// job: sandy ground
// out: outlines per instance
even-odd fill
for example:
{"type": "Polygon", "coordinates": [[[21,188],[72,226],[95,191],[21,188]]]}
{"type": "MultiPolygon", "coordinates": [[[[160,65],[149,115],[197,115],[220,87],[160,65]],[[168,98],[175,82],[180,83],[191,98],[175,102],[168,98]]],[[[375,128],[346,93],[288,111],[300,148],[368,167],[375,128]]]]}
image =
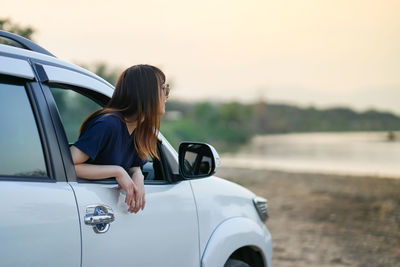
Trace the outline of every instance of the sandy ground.
{"type": "Polygon", "coordinates": [[[268,199],[270,218],[266,224],[273,237],[273,266],[400,266],[400,179],[312,174],[290,173],[272,171],[226,168],[222,168],[217,171],[217,176],[227,178],[248,188],[257,194],[268,199]]]}

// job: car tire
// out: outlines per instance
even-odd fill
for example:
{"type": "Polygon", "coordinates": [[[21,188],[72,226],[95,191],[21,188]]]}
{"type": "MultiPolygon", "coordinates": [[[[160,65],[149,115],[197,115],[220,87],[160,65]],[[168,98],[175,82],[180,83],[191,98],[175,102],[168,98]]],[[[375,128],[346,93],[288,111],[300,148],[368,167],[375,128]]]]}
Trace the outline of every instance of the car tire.
{"type": "Polygon", "coordinates": [[[251,266],[246,263],[242,261],[234,259],[227,259],[229,260],[225,263],[224,267],[249,267],[251,266]]]}

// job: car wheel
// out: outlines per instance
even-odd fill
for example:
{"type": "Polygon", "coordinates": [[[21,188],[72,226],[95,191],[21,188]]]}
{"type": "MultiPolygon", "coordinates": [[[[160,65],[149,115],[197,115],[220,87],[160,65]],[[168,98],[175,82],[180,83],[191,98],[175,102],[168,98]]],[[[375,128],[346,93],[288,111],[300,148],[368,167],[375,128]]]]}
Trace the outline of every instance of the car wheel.
{"type": "Polygon", "coordinates": [[[229,260],[225,263],[224,267],[249,267],[251,266],[246,263],[242,261],[234,259],[227,259],[229,260]]]}

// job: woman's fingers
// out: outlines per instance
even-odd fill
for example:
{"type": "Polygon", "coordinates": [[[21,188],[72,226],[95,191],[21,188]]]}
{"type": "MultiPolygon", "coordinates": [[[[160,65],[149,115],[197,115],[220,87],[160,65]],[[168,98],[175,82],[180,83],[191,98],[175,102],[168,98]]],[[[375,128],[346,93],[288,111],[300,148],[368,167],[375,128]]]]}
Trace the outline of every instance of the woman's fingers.
{"type": "Polygon", "coordinates": [[[132,212],[132,207],[134,207],[136,205],[135,200],[136,196],[135,191],[135,187],[134,183],[130,180],[126,188],[125,187],[126,197],[125,202],[129,207],[128,211],[132,212]]]}
{"type": "Polygon", "coordinates": [[[128,203],[129,207],[128,211],[131,212],[138,212],[135,209],[135,208],[138,203],[138,199],[137,188],[132,181],[132,186],[131,191],[132,197],[128,203]]]}
{"type": "Polygon", "coordinates": [[[134,171],[132,175],[132,179],[134,183],[137,188],[137,191],[135,191],[136,197],[136,201],[135,210],[136,212],[140,210],[141,209],[143,210],[145,203],[145,196],[144,177],[140,169],[140,168],[137,167],[134,171]]]}
{"type": "Polygon", "coordinates": [[[138,197],[136,202],[135,200],[135,204],[133,208],[133,211],[136,213],[139,211],[141,203],[141,199],[139,198],[138,197]]]}
{"type": "Polygon", "coordinates": [[[135,211],[136,210],[137,213],[140,209],[142,204],[142,200],[140,197],[138,202],[137,203],[135,211]]]}
{"type": "Polygon", "coordinates": [[[126,191],[126,197],[125,201],[128,206],[132,206],[131,205],[132,200],[134,200],[134,197],[133,190],[128,187],[125,191],[126,191]]]}
{"type": "Polygon", "coordinates": [[[138,187],[134,184],[135,201],[135,204],[133,208],[134,212],[137,213],[139,211],[141,203],[141,191],[140,193],[138,187]]]}
{"type": "Polygon", "coordinates": [[[140,193],[138,188],[133,182],[134,187],[135,201],[138,202],[140,198],[140,193]]]}
{"type": "Polygon", "coordinates": [[[130,202],[129,212],[133,213],[132,212],[136,213],[135,206],[136,208],[137,202],[136,200],[135,202],[135,198],[133,198],[131,204],[130,202]]]}

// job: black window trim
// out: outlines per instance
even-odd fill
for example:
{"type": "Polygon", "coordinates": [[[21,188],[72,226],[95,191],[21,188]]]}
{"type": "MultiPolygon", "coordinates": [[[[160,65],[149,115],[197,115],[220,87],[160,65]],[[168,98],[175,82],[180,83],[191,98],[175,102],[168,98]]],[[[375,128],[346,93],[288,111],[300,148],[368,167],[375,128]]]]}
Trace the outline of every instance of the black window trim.
{"type": "Polygon", "coordinates": [[[65,174],[67,182],[76,182],[76,175],[71,155],[69,150],[69,146],[64,145],[69,143],[65,132],[63,126],[55,101],[48,85],[41,83],[41,88],[45,98],[48,104],[49,111],[51,115],[59,147],[65,174]]]}

